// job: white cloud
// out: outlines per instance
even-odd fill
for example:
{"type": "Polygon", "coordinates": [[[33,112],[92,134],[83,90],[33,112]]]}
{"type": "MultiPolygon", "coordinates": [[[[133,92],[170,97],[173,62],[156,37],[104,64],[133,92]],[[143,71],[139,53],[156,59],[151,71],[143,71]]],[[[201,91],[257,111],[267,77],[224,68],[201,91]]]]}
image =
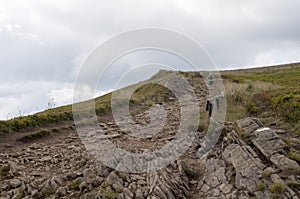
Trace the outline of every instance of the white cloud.
{"type": "Polygon", "coordinates": [[[283,63],[291,63],[297,61],[299,61],[300,63],[300,45],[298,46],[294,46],[294,44],[292,44],[288,42],[288,43],[283,44],[280,46],[276,48],[276,47],[269,50],[263,52],[257,55],[256,60],[256,65],[271,65],[283,63]]]}
{"type": "Polygon", "coordinates": [[[19,110],[24,115],[35,112],[45,110],[50,99],[53,98],[57,107],[71,102],[73,93],[72,91],[73,87],[71,83],[64,83],[40,81],[28,81],[26,82],[18,83],[14,83],[0,84],[0,119],[6,119],[8,115],[9,118],[19,116],[19,110]]]}
{"type": "MultiPolygon", "coordinates": [[[[0,118],[6,118],[7,112],[15,112],[18,105],[27,112],[36,110],[36,105],[40,109],[45,107],[49,97],[53,95],[58,104],[68,103],[70,99],[70,86],[74,80],[82,62],[92,50],[99,44],[112,36],[121,32],[143,27],[158,27],[172,29],[188,35],[204,46],[217,64],[222,68],[272,64],[295,61],[299,61],[300,31],[300,14],[299,9],[300,1],[290,0],[241,1],[237,0],[218,1],[214,0],[155,0],[151,1],[129,0],[124,1],[114,0],[107,1],[77,0],[52,1],[32,0],[23,1],[19,0],[0,0],[0,97],[1,103],[0,108],[1,114],[0,118]]],[[[111,84],[116,81],[112,77],[111,84]]],[[[128,65],[135,63],[131,61],[128,65]]]]}
{"type": "Polygon", "coordinates": [[[71,101],[72,103],[73,95],[73,84],[69,83],[65,84],[62,87],[50,90],[50,91],[47,95],[49,99],[53,99],[55,103],[56,106],[59,106],[69,104],[71,101]]]}

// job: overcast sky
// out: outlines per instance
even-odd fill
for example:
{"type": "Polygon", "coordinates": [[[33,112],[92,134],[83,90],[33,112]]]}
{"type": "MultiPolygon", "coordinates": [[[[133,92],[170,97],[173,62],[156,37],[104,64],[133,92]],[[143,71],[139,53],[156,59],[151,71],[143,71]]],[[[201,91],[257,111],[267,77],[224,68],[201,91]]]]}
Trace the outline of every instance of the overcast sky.
{"type": "MultiPolygon", "coordinates": [[[[53,0],[49,1],[35,0],[9,0],[0,0],[0,119],[10,118],[19,115],[19,110],[23,114],[45,109],[50,98],[54,98],[56,106],[72,102],[72,92],[74,80],[82,62],[93,49],[107,39],[121,32],[144,27],[155,27],[166,28],[178,31],[191,37],[204,46],[219,68],[236,68],[266,65],[300,61],[300,1],[294,0],[253,0],[249,1],[233,0],[153,0],[149,1],[143,0],[53,0]]],[[[105,89],[99,91],[99,93],[108,91],[110,89],[108,85],[105,89]]],[[[128,58],[124,66],[132,64],[128,58]]]]}

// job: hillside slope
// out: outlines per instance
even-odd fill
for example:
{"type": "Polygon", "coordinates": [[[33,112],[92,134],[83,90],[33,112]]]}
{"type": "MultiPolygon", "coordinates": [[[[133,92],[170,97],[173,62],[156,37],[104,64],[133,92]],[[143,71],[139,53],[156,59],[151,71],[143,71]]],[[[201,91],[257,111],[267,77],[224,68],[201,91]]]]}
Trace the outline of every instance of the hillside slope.
{"type": "MultiPolygon", "coordinates": [[[[196,138],[188,150],[179,159],[160,171],[139,174],[119,172],[107,167],[99,162],[86,150],[77,133],[72,120],[71,105],[52,109],[33,115],[0,122],[0,198],[156,198],[272,198],[297,198],[300,193],[300,134],[299,130],[300,100],[300,64],[290,64],[290,65],[253,69],[229,71],[222,72],[226,89],[227,105],[227,121],[218,142],[210,152],[200,160],[196,153],[201,149],[206,130],[209,124],[208,114],[205,110],[205,105],[208,92],[205,82],[197,72],[180,72],[194,88],[200,107],[202,118],[197,129],[196,138]]],[[[123,149],[136,153],[140,153],[158,150],[169,142],[177,139],[176,135],[180,121],[180,107],[177,100],[168,89],[153,83],[143,85],[133,95],[130,101],[130,112],[136,123],[146,125],[149,121],[149,109],[154,104],[164,107],[167,113],[167,122],[162,131],[149,138],[143,138],[131,137],[129,133],[121,130],[115,123],[111,114],[110,101],[111,93],[96,99],[96,112],[98,116],[99,123],[108,139],[123,149]]],[[[159,82],[164,81],[175,74],[171,71],[161,71],[151,79],[159,82]]],[[[131,86],[138,88],[139,84],[131,86]]]]}

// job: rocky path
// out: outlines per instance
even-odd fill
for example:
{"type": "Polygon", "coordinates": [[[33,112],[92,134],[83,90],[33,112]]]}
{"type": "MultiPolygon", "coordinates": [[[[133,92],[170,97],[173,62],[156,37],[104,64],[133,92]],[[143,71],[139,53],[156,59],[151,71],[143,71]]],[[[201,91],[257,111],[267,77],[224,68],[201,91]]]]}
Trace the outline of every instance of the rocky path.
{"type": "MultiPolygon", "coordinates": [[[[86,149],[73,126],[62,126],[44,137],[23,142],[13,134],[8,134],[0,138],[0,199],[19,198],[74,198],[91,199],[98,198],[111,199],[115,198],[124,199],[170,199],[181,198],[185,199],[214,198],[234,199],[239,198],[299,198],[300,192],[300,167],[298,163],[288,157],[289,149],[287,145],[274,130],[266,127],[257,118],[247,118],[231,123],[226,123],[218,142],[210,152],[200,159],[197,155],[197,151],[201,149],[200,144],[204,136],[200,129],[195,140],[185,154],[165,168],[158,171],[153,171],[140,174],[122,172],[109,168],[96,160],[86,149]],[[5,142],[9,140],[9,145],[5,142]]],[[[135,153],[139,153],[158,149],[170,141],[176,139],[177,127],[180,121],[179,105],[175,102],[170,104],[163,104],[169,114],[167,123],[161,132],[149,138],[140,138],[132,137],[126,132],[122,132],[114,122],[107,120],[101,121],[100,125],[109,139],[119,147],[135,153]]],[[[134,115],[137,123],[147,124],[149,117],[147,111],[134,115]]],[[[203,87],[199,86],[197,93],[198,100],[202,105],[206,102],[203,87]]],[[[202,83],[198,81],[196,85],[201,85],[202,83]]]]}
{"type": "Polygon", "coordinates": [[[192,155],[196,148],[191,147],[185,155],[164,169],[156,172],[140,174],[134,174],[119,172],[102,165],[96,161],[85,149],[75,131],[67,131],[59,134],[59,139],[47,140],[32,143],[25,147],[8,148],[0,153],[1,177],[0,198],[113,198],[196,198],[298,198],[300,192],[299,188],[300,176],[300,168],[297,162],[287,157],[288,147],[273,130],[265,127],[256,118],[246,118],[233,124],[227,124],[218,144],[214,148],[206,157],[199,159],[192,155]],[[247,133],[248,138],[245,142],[241,137],[241,132],[247,133]]]}

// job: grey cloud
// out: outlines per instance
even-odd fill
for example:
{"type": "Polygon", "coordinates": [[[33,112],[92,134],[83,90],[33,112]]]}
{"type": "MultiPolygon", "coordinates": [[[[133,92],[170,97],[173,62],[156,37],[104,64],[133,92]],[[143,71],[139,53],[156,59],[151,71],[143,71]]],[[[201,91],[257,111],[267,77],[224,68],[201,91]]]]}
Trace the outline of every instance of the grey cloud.
{"type": "MultiPolygon", "coordinates": [[[[285,62],[300,61],[300,14],[298,10],[300,6],[300,1],[290,0],[243,1],[235,0],[220,1],[214,0],[200,0],[184,1],[162,0],[144,1],[134,0],[120,1],[116,0],[106,1],[81,0],[77,1],[60,1],[56,0],[44,2],[35,0],[30,0],[25,2],[17,1],[2,1],[0,8],[0,84],[7,83],[11,84],[20,83],[29,86],[26,82],[55,82],[62,86],[49,87],[42,84],[47,91],[42,96],[32,91],[31,99],[39,98],[47,101],[47,93],[56,93],[62,97],[63,92],[70,92],[64,85],[73,83],[80,64],[89,52],[99,44],[112,36],[121,32],[143,27],[158,27],[172,29],[183,33],[191,37],[204,46],[212,58],[221,69],[273,64],[285,62]],[[14,28],[9,30],[9,25],[14,28]]],[[[118,70],[113,70],[107,76],[108,85],[112,85],[116,80],[117,76],[136,63],[130,58],[119,63],[124,67],[118,70]]],[[[13,97],[27,93],[26,87],[16,93],[0,87],[2,103],[14,104],[13,97]]],[[[165,61],[172,65],[177,60],[162,56],[158,61],[165,61]]],[[[139,56],[137,63],[148,61],[147,57],[139,56]]],[[[28,110],[35,110],[34,105],[28,105],[28,110]]],[[[104,88],[109,90],[110,86],[104,88]]]]}

